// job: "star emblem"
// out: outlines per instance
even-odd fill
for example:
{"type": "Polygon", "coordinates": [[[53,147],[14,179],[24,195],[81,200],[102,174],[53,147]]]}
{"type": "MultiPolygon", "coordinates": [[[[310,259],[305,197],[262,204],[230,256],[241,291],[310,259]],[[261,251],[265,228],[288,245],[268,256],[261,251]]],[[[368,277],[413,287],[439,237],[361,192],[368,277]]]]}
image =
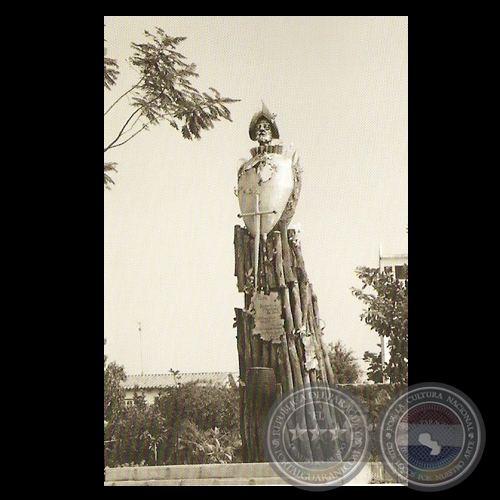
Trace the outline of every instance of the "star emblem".
{"type": "Polygon", "coordinates": [[[307,433],[307,429],[301,429],[297,423],[296,427],[293,429],[289,429],[289,431],[292,435],[292,441],[296,440],[298,439],[302,441],[305,439],[303,435],[307,433]]]}
{"type": "Polygon", "coordinates": [[[347,431],[347,429],[342,429],[337,426],[335,428],[331,429],[326,429],[322,432],[324,433],[328,433],[327,438],[331,441],[333,441],[339,438],[340,436],[341,435],[347,431]]]}
{"type": "Polygon", "coordinates": [[[318,427],[311,429],[304,429],[300,428],[299,424],[296,424],[295,428],[291,429],[288,429],[291,434],[291,440],[293,441],[297,440],[304,441],[306,438],[305,434],[310,433],[311,437],[311,441],[314,441],[320,439],[324,441],[328,441],[332,442],[337,439],[343,434],[347,431],[347,429],[339,428],[338,426],[332,429],[322,429],[318,427]]]}
{"type": "Polygon", "coordinates": [[[313,429],[309,429],[309,431],[311,434],[311,440],[314,441],[318,439],[319,439],[320,433],[320,429],[317,427],[313,429]]]}

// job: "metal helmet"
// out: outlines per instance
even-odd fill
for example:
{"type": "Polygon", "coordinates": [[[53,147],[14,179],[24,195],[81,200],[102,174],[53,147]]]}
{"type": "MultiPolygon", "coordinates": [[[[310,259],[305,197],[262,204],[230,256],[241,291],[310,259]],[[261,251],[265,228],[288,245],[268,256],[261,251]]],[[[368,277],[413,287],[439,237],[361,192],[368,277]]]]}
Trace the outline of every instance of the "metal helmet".
{"type": "Polygon", "coordinates": [[[262,110],[255,113],[252,118],[249,127],[249,136],[253,141],[257,140],[256,133],[256,126],[259,120],[263,118],[269,121],[271,128],[272,139],[279,139],[279,132],[275,122],[276,115],[271,113],[262,100],[262,110]]]}

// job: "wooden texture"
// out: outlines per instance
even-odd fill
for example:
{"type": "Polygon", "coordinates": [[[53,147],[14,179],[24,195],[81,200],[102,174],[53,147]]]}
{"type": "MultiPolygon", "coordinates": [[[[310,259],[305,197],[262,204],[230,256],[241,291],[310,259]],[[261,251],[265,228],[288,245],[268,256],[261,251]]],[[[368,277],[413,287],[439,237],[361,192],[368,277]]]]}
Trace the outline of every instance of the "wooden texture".
{"type": "Polygon", "coordinates": [[[276,394],[276,381],[274,372],[271,368],[259,367],[254,367],[247,370],[245,389],[244,416],[244,423],[245,441],[247,445],[248,462],[262,462],[267,460],[264,448],[264,429],[266,417],[275,400],[276,394]]]}
{"type": "Polygon", "coordinates": [[[245,246],[244,242],[245,234],[244,229],[239,226],[235,226],[234,240],[235,254],[235,275],[237,279],[237,286],[239,292],[243,292],[245,283],[245,246]]]}
{"type": "MultiPolygon", "coordinates": [[[[275,230],[260,239],[257,283],[254,282],[254,239],[245,227],[235,226],[234,242],[235,250],[235,273],[238,291],[244,293],[244,309],[236,309],[237,347],[242,385],[240,396],[240,426],[243,444],[243,461],[265,461],[261,438],[265,420],[262,412],[268,411],[277,398],[291,390],[312,382],[335,384],[335,377],[329,361],[327,348],[322,338],[323,334],[320,325],[318,300],[309,281],[299,240],[295,231],[286,229],[283,225],[278,225],[275,230]],[[268,295],[272,292],[278,292],[282,308],[283,330],[279,343],[261,339],[254,331],[255,324],[252,298],[256,293],[268,295]],[[306,356],[309,362],[306,367],[306,356]]],[[[314,428],[317,424],[313,405],[307,405],[304,409],[296,412],[287,424],[291,430],[297,424],[302,428],[314,428]]],[[[322,460],[327,458],[318,440],[306,439],[300,441],[302,455],[312,460],[322,460]]],[[[334,422],[336,417],[328,412],[327,421],[334,422]]]]}

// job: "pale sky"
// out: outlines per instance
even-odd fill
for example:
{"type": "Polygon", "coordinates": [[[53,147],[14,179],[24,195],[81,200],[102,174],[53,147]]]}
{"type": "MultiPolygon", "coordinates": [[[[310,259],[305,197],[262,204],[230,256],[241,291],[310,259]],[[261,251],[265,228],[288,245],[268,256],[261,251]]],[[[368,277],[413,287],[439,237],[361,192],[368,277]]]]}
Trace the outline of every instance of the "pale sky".
{"type": "MultiPolygon", "coordinates": [[[[138,135],[130,142],[105,154],[105,161],[117,162],[118,173],[111,174],[116,184],[104,193],[104,349],[110,361],[123,365],[127,374],[167,373],[170,368],[184,372],[239,371],[233,309],[243,307],[244,296],[237,291],[234,269],[233,226],[243,224],[235,191],[239,159],[250,159],[250,149],[258,144],[248,137],[248,127],[253,114],[261,109],[261,99],[274,114],[284,146],[294,143],[302,168],[302,190],[292,226],[299,225],[306,270],[317,295],[326,344],[340,339],[361,361],[364,351],[377,351],[378,335],[359,319],[364,306],[349,290],[362,284],[355,274],[356,266],[378,267],[379,246],[385,254],[408,253],[408,17],[400,16],[104,16],[107,55],[119,62],[118,86],[104,93],[104,109],[138,80],[136,72],[127,61],[133,52],[130,43],[145,43],[144,30],[154,33],[158,26],[169,35],[187,37],[176,49],[196,65],[200,77],[191,82],[201,92],[213,86],[224,96],[242,100],[229,106],[233,121],[217,121],[213,130],[203,131],[201,141],[187,141],[166,122],[138,135]]],[[[133,109],[123,100],[104,119],[104,139],[109,144],[133,109]]]]}

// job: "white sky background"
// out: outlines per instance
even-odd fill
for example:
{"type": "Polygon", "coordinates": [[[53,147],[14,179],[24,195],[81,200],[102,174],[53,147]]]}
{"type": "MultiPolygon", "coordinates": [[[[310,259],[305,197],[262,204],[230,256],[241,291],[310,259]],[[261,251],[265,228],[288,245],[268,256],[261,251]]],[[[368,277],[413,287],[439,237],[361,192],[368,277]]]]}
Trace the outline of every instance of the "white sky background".
{"type": "MultiPolygon", "coordinates": [[[[200,77],[191,81],[200,92],[214,86],[222,95],[242,100],[229,106],[233,121],[217,121],[213,130],[203,131],[201,141],[187,141],[166,122],[142,133],[125,145],[107,152],[104,160],[117,162],[118,173],[111,173],[116,184],[104,193],[104,351],[110,361],[123,365],[127,374],[168,372],[170,368],[183,372],[238,371],[234,307],[243,307],[243,295],[236,290],[233,238],[234,226],[243,224],[235,191],[239,158],[250,158],[250,149],[258,144],[247,136],[252,115],[261,109],[261,99],[276,116],[282,144],[294,143],[303,169],[301,194],[292,225],[300,224],[302,247],[307,273],[317,295],[327,344],[339,339],[361,359],[365,350],[377,351],[378,335],[359,319],[364,306],[349,290],[362,284],[355,274],[356,266],[378,267],[379,244],[385,253],[408,253],[408,18],[404,16],[135,16],[104,16],[107,56],[118,60],[120,73],[116,87],[103,93],[105,108],[137,81],[137,75],[127,60],[133,53],[130,43],[145,43],[144,29],[152,33],[160,26],[168,35],[188,38],[177,46],[188,62],[195,62],[200,77]]],[[[133,110],[124,100],[104,118],[105,143],[109,144],[133,110]]]]}

